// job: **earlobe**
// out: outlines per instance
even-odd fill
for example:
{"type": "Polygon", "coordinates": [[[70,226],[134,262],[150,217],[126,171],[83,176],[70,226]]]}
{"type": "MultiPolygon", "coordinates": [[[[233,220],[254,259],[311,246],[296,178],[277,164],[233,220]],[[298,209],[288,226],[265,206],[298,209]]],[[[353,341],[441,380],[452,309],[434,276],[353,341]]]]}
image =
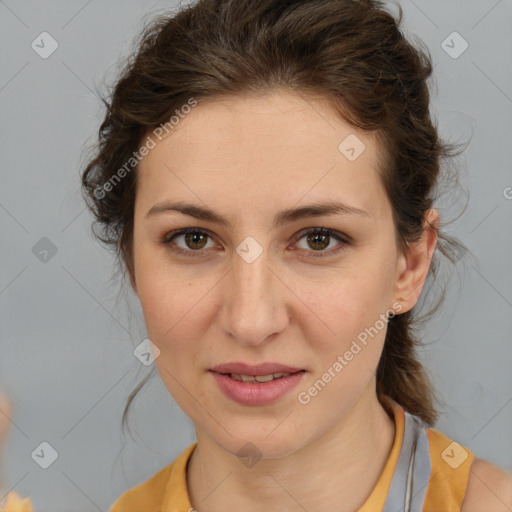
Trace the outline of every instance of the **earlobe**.
{"type": "Polygon", "coordinates": [[[400,256],[400,267],[397,271],[398,276],[395,285],[394,295],[397,301],[402,304],[402,308],[401,312],[404,313],[412,309],[417,302],[422,290],[427,277],[434,252],[437,242],[437,235],[439,215],[435,209],[429,209],[425,215],[423,227],[423,232],[419,241],[409,245],[405,253],[400,256]]]}

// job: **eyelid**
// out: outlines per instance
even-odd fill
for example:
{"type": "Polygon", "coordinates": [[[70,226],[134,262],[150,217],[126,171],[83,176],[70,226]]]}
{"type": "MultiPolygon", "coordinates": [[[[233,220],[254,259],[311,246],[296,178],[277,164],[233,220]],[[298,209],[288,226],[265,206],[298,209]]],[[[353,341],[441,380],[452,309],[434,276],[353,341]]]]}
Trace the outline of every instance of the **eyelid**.
{"type": "Polygon", "coordinates": [[[344,233],[334,229],[321,226],[316,227],[308,228],[301,229],[294,238],[294,243],[304,237],[305,235],[310,234],[318,233],[320,234],[325,233],[330,234],[331,237],[335,238],[341,242],[348,244],[352,244],[352,239],[344,233]]]}

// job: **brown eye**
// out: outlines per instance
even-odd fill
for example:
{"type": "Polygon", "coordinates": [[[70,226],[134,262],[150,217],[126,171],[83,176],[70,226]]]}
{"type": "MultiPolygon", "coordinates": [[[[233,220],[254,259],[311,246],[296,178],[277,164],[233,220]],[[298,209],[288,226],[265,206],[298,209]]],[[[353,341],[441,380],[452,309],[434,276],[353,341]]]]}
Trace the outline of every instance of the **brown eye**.
{"type": "Polygon", "coordinates": [[[185,228],[168,234],[161,242],[164,245],[168,246],[174,252],[181,254],[195,256],[200,256],[207,252],[204,248],[210,235],[204,231],[196,228],[185,228]],[[177,245],[175,241],[181,237],[183,237],[184,242],[184,246],[177,245]]]}
{"type": "MultiPolygon", "coordinates": [[[[334,255],[348,246],[352,243],[350,238],[336,231],[322,227],[310,229],[300,236],[299,241],[306,238],[306,247],[298,247],[313,257],[325,257],[334,255]],[[332,242],[334,248],[328,249],[332,242]],[[338,240],[338,245],[333,242],[338,240]]],[[[208,253],[210,248],[205,249],[208,238],[212,238],[206,231],[196,228],[185,228],[169,233],[161,242],[162,245],[168,246],[170,250],[181,255],[190,256],[202,256],[208,253]],[[183,236],[184,246],[179,245],[174,241],[183,236]]]]}
{"type": "Polygon", "coordinates": [[[313,244],[310,246],[316,250],[319,250],[327,248],[329,244],[330,240],[330,235],[321,233],[313,233],[306,236],[309,244],[313,244]]]}
{"type": "Polygon", "coordinates": [[[349,239],[341,234],[330,229],[322,228],[314,228],[304,233],[300,239],[306,239],[306,248],[299,247],[311,253],[315,257],[322,257],[332,255],[342,250],[351,243],[349,239]],[[334,239],[340,243],[334,245],[334,249],[330,250],[326,250],[334,239]]]}
{"type": "Polygon", "coordinates": [[[199,232],[195,232],[191,233],[187,233],[183,235],[185,242],[189,248],[196,249],[200,249],[204,248],[205,243],[207,235],[202,234],[199,232]]]}

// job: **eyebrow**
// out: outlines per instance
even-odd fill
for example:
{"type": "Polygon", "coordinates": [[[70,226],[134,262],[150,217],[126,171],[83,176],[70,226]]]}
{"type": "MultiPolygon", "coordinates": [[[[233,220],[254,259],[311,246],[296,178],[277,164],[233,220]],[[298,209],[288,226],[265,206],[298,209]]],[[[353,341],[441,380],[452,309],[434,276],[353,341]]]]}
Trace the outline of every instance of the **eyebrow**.
{"type": "MultiPolygon", "coordinates": [[[[368,212],[352,206],[347,205],[341,202],[332,201],[324,203],[315,203],[301,207],[286,209],[276,214],[274,218],[273,229],[282,225],[306,218],[340,214],[348,214],[357,215],[367,218],[373,218],[372,214],[368,212]]],[[[146,214],[145,217],[147,219],[162,213],[171,212],[175,211],[195,218],[212,222],[226,227],[232,229],[231,224],[228,220],[208,208],[184,202],[175,202],[166,201],[155,204],[146,214]]]]}

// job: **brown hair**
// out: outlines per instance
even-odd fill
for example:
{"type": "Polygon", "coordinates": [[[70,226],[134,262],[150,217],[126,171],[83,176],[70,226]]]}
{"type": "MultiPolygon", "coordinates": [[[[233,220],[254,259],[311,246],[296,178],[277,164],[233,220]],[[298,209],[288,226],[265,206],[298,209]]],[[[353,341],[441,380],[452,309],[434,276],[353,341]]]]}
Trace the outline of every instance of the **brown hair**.
{"type": "MultiPolygon", "coordinates": [[[[383,155],[381,178],[393,210],[397,245],[402,251],[422,234],[425,213],[433,204],[442,159],[460,154],[455,146],[442,142],[429,114],[429,93],[427,81],[433,71],[429,50],[414,47],[401,32],[402,10],[399,5],[397,20],[385,10],[382,2],[373,0],[200,0],[176,12],[160,15],[144,28],[137,48],[124,67],[108,100],[103,99],[107,112],[99,130],[99,141],[95,155],[83,171],[82,182],[85,201],[104,232],[94,235],[103,242],[115,246],[118,263],[124,265],[133,280],[132,250],[136,171],[123,173],[122,179],[113,175],[130,160],[149,130],[167,122],[170,116],[193,98],[197,100],[246,94],[261,94],[278,88],[306,95],[319,95],[328,99],[337,113],[354,126],[377,133],[383,155]]],[[[444,291],[438,303],[422,318],[417,315],[418,304],[410,311],[390,318],[382,355],[377,370],[377,393],[380,400],[387,395],[432,426],[437,419],[435,391],[423,366],[417,359],[416,346],[421,344],[413,329],[434,314],[444,298],[444,291]]],[[[428,278],[437,277],[439,251],[454,264],[458,253],[467,250],[464,244],[440,231],[438,225],[438,241],[428,278]]],[[[123,427],[130,403],[147,379],[149,374],[130,395],[123,414],[123,427]]]]}

